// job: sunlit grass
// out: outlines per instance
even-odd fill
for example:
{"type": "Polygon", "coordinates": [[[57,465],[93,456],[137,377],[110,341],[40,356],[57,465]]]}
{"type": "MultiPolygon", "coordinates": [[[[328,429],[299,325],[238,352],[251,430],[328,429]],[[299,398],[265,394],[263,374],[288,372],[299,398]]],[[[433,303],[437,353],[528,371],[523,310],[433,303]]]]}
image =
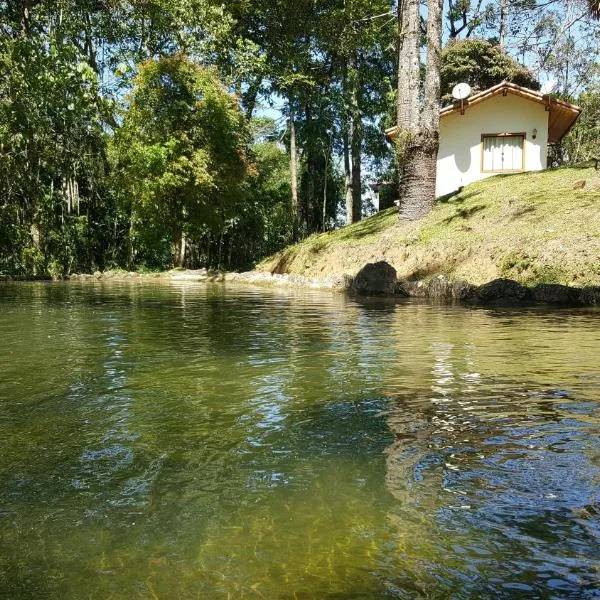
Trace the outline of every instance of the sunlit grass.
{"type": "Polygon", "coordinates": [[[324,276],[344,273],[355,274],[367,261],[386,260],[396,268],[400,277],[415,279],[441,274],[479,284],[498,277],[510,277],[528,285],[543,282],[582,285],[600,285],[600,175],[593,169],[570,168],[515,175],[497,176],[468,186],[458,193],[438,203],[430,214],[419,222],[400,222],[396,209],[389,209],[355,224],[329,233],[314,235],[266,260],[258,266],[259,270],[315,276],[324,276]]]}

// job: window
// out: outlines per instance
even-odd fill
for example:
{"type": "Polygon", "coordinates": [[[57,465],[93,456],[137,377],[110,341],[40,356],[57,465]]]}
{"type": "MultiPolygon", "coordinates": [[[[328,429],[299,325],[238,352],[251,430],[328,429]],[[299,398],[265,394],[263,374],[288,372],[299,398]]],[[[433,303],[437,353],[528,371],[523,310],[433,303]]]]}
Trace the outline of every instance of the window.
{"type": "Polygon", "coordinates": [[[482,135],[482,157],[481,172],[519,172],[524,170],[524,146],[525,134],[486,134],[482,135]]]}

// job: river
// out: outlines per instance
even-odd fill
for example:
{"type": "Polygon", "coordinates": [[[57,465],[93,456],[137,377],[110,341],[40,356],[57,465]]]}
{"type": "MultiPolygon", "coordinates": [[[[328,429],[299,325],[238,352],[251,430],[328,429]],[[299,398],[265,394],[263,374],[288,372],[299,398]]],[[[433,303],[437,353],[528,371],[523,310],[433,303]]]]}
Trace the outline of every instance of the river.
{"type": "Polygon", "coordinates": [[[352,299],[340,294],[280,289],[147,282],[96,284],[58,283],[0,284],[0,597],[14,599],[253,598],[600,598],[600,309],[478,308],[382,299],[352,299]]]}

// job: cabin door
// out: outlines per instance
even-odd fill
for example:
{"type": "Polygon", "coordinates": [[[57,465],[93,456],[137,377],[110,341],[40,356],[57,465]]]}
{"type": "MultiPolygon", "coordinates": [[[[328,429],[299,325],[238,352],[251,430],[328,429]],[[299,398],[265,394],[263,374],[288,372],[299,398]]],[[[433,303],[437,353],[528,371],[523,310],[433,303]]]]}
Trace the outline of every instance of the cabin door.
{"type": "Polygon", "coordinates": [[[482,172],[511,172],[524,170],[524,154],[523,150],[524,142],[524,135],[483,135],[483,149],[482,172]]]}

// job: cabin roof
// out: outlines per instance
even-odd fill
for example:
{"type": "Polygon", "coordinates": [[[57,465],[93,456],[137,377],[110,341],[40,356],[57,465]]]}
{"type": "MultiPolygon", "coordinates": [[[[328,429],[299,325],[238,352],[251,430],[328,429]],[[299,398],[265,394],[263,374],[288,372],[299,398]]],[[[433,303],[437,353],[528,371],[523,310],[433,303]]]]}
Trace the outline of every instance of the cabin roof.
{"type": "MultiPolygon", "coordinates": [[[[549,95],[509,82],[504,81],[490,88],[474,94],[463,101],[457,101],[450,105],[440,109],[440,119],[451,114],[468,112],[469,108],[495,96],[512,94],[543,105],[549,113],[548,126],[548,142],[553,143],[559,142],[569,131],[576,121],[582,109],[578,106],[565,101],[554,98],[549,95]]],[[[398,127],[393,127],[385,131],[387,137],[394,139],[398,127]]]]}

